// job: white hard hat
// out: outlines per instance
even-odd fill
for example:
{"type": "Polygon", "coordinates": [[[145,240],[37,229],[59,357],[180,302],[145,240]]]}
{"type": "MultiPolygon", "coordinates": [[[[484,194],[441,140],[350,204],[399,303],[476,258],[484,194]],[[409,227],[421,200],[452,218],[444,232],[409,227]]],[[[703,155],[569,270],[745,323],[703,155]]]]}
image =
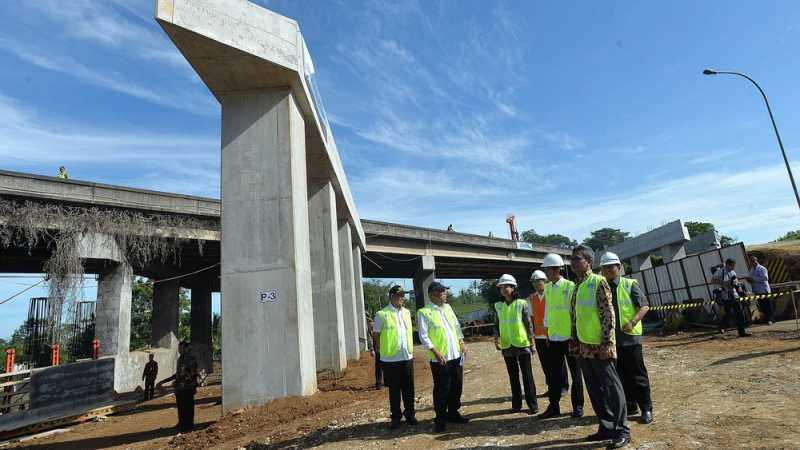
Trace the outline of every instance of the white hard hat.
{"type": "Polygon", "coordinates": [[[531,276],[531,280],[535,281],[538,280],[546,280],[547,278],[545,274],[545,273],[540,270],[535,270],[531,276]]]}
{"type": "Polygon", "coordinates": [[[600,262],[600,266],[603,266],[615,264],[622,264],[617,254],[610,252],[605,252],[601,257],[600,262]]]}
{"type": "Polygon", "coordinates": [[[561,256],[557,254],[549,253],[544,257],[543,262],[541,268],[553,267],[560,267],[564,266],[564,262],[561,256]]]}
{"type": "Polygon", "coordinates": [[[496,284],[499,286],[506,285],[516,286],[518,285],[516,279],[511,275],[507,274],[503,274],[498,280],[496,284]]]}

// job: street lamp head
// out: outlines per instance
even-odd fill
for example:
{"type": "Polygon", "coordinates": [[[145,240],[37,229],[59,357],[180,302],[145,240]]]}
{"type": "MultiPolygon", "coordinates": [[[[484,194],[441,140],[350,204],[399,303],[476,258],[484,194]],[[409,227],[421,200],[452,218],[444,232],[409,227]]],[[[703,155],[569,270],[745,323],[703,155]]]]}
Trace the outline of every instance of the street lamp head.
{"type": "Polygon", "coordinates": [[[704,75],[716,75],[718,72],[714,70],[710,69],[704,69],[703,72],[704,75]]]}

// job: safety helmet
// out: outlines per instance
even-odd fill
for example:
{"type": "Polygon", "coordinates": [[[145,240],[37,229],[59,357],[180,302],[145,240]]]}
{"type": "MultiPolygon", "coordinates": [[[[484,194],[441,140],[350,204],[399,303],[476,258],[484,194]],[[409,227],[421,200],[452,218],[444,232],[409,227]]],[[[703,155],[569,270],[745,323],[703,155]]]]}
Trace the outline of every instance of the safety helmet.
{"type": "Polygon", "coordinates": [[[560,267],[564,266],[564,262],[561,256],[557,254],[549,253],[544,257],[543,262],[541,268],[553,267],[560,267]]]}
{"type": "Polygon", "coordinates": [[[498,280],[496,284],[498,285],[496,286],[509,285],[514,286],[514,287],[518,286],[516,279],[511,275],[507,274],[503,274],[498,280]]]}
{"type": "Polygon", "coordinates": [[[617,254],[610,252],[605,252],[601,257],[600,262],[600,266],[603,266],[615,264],[622,264],[617,254]]]}
{"type": "Polygon", "coordinates": [[[540,270],[535,270],[532,275],[531,278],[532,281],[542,280],[546,280],[547,278],[545,274],[540,270]]]}

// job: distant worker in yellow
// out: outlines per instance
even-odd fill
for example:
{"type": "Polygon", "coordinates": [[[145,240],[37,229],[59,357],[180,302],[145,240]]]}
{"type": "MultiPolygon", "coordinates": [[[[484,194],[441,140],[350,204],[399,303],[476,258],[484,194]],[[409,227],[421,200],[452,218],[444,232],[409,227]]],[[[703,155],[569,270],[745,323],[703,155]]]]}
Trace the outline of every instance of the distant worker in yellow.
{"type": "Polygon", "coordinates": [[[526,300],[517,297],[517,281],[512,275],[504,274],[497,281],[502,300],[494,304],[495,314],[495,347],[502,352],[505,361],[512,393],[512,411],[520,412],[522,408],[522,390],[524,390],[525,400],[528,407],[528,414],[538,414],[538,403],[536,397],[536,390],[532,371],[531,356],[535,351],[535,345],[533,341],[533,328],[531,322],[531,312],[526,300]],[[522,388],[520,384],[520,371],[522,375],[522,388]]]}
{"type": "Polygon", "coordinates": [[[390,304],[376,313],[373,325],[373,347],[382,367],[384,380],[389,390],[389,394],[391,417],[390,428],[395,429],[400,426],[401,418],[405,416],[407,424],[413,426],[418,424],[415,414],[415,405],[413,359],[413,338],[412,321],[410,311],[403,306],[405,302],[405,292],[402,286],[396,285],[391,288],[389,292],[390,304]],[[400,405],[402,396],[403,409],[402,413],[400,405]]]}
{"type": "Polygon", "coordinates": [[[616,315],[615,330],[616,334],[617,364],[616,368],[622,383],[626,398],[628,416],[636,415],[641,410],[640,423],[647,424],[653,422],[651,393],[648,373],[644,361],[642,349],[642,333],[643,329],[641,321],[649,310],[649,304],[639,285],[637,280],[621,276],[621,263],[617,254],[610,252],[606,252],[601,257],[600,263],[603,276],[609,283],[616,315]]]}
{"type": "Polygon", "coordinates": [[[64,166],[60,166],[59,169],[57,176],[57,178],[64,179],[69,179],[69,176],[64,166]]]}

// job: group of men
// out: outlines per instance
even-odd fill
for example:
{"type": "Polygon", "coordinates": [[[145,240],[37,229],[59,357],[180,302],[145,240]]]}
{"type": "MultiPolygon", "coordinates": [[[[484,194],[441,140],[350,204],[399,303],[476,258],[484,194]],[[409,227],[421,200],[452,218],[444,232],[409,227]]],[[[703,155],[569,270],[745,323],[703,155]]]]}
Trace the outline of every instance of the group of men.
{"type": "MultiPolygon", "coordinates": [[[[572,249],[571,268],[577,278],[574,282],[562,277],[563,260],[558,254],[547,254],[542,265],[544,272],[536,270],[531,279],[535,291],[528,299],[519,298],[516,279],[510,275],[502,275],[496,283],[502,299],[495,303],[495,345],[505,360],[512,396],[512,411],[521,413],[523,397],[530,415],[539,413],[531,359],[536,352],[545,375],[549,405],[537,418],[544,420],[561,416],[560,400],[571,388],[572,418],[583,417],[583,386],[585,382],[592,406],[599,420],[598,431],[587,437],[586,441],[609,441],[608,448],[621,448],[630,443],[629,415],[640,414],[640,423],[649,424],[653,419],[649,379],[642,352],[642,319],[649,309],[647,300],[635,280],[621,276],[621,262],[615,253],[605,253],[600,260],[602,275],[591,272],[595,254],[589,246],[581,245],[572,249]]],[[[435,432],[445,431],[448,422],[466,423],[470,420],[460,414],[464,356],[466,349],[458,320],[447,302],[447,287],[433,281],[428,290],[431,302],[417,312],[417,321],[420,341],[427,350],[434,386],[435,432]]],[[[389,292],[390,304],[376,314],[372,329],[373,345],[389,390],[392,429],[399,427],[404,416],[408,425],[417,425],[414,404],[412,317],[404,306],[405,294],[401,286],[393,286],[389,292]]]]}
{"type": "MultiPolygon", "coordinates": [[[[718,325],[720,333],[725,333],[731,319],[735,320],[739,337],[747,337],[751,336],[746,330],[746,321],[745,316],[740,298],[747,294],[739,279],[750,281],[753,294],[760,295],[771,293],[768,271],[759,261],[757,256],[751,255],[750,260],[752,268],[748,276],[739,277],[735,271],[736,263],[734,259],[727,259],[723,265],[711,267],[712,278],[711,283],[716,286],[714,290],[714,299],[720,307],[725,312],[724,316],[720,317],[718,325]]],[[[771,298],[760,298],[758,302],[758,307],[764,317],[767,324],[772,325],[775,321],[773,304],[771,298]]]]}

